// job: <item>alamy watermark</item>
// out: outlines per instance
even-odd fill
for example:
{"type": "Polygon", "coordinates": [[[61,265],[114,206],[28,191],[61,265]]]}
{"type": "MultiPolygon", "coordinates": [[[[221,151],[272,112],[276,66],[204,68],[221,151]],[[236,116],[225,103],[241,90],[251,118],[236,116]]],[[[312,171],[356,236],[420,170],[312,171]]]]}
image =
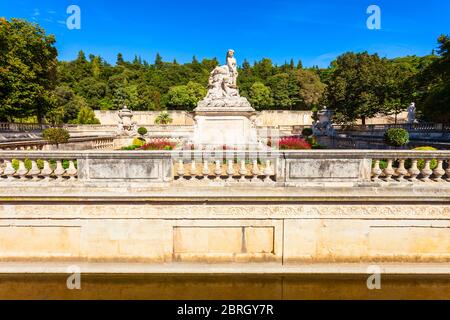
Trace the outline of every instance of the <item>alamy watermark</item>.
{"type": "Polygon", "coordinates": [[[371,30],[380,30],[381,28],[381,10],[379,6],[377,5],[370,5],[367,9],[366,13],[370,15],[367,19],[366,24],[368,29],[371,30]]]}
{"type": "Polygon", "coordinates": [[[367,288],[370,290],[380,290],[381,288],[381,269],[379,266],[375,265],[369,265],[365,273],[370,274],[366,282],[367,288]]]}
{"type": "Polygon", "coordinates": [[[71,16],[69,16],[66,21],[66,25],[69,30],[80,30],[81,28],[81,10],[79,6],[77,5],[71,5],[67,8],[66,13],[71,16]]]}
{"type": "Polygon", "coordinates": [[[75,265],[72,265],[68,267],[66,273],[70,274],[66,281],[66,285],[67,289],[72,290],[81,290],[81,270],[79,266],[75,265]]]}

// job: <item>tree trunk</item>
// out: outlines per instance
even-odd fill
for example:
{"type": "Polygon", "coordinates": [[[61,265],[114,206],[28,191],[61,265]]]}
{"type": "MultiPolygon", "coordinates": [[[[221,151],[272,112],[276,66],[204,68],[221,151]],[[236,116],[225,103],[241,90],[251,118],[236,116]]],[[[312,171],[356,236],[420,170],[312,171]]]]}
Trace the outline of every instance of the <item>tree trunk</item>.
{"type": "Polygon", "coordinates": [[[366,117],[364,116],[361,117],[362,125],[365,125],[366,123],[366,117]]]}

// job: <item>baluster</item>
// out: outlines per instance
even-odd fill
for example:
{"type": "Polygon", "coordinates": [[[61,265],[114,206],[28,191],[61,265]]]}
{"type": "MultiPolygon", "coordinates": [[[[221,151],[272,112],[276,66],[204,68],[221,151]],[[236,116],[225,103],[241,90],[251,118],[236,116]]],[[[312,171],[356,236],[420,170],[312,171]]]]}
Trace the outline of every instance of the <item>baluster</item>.
{"type": "Polygon", "coordinates": [[[42,160],[44,161],[44,165],[43,169],[42,169],[40,174],[44,177],[44,180],[50,180],[51,174],[52,176],[53,170],[51,168],[49,160],[42,160]]]}
{"type": "Polygon", "coordinates": [[[31,168],[29,172],[28,173],[32,178],[32,180],[37,180],[39,179],[40,169],[38,167],[36,160],[31,160],[31,168]]]}
{"type": "Polygon", "coordinates": [[[266,160],[265,163],[264,175],[265,175],[264,181],[268,181],[270,180],[270,176],[274,174],[274,172],[272,168],[271,161],[272,160],[266,160]]]}
{"type": "Polygon", "coordinates": [[[408,172],[405,167],[405,159],[399,159],[399,166],[396,171],[398,181],[403,182],[401,181],[405,181],[405,176],[408,172]]]}
{"type": "Polygon", "coordinates": [[[13,166],[11,160],[5,160],[5,168],[3,172],[3,175],[7,177],[8,180],[11,180],[14,175],[16,171],[13,166]]]}
{"type": "Polygon", "coordinates": [[[252,172],[253,178],[252,176],[252,181],[256,181],[258,180],[258,176],[260,172],[258,165],[258,163],[257,159],[254,159],[253,161],[252,168],[252,172]]]}
{"type": "Polygon", "coordinates": [[[197,173],[196,162],[195,160],[191,160],[190,175],[194,178],[196,177],[197,173]]]}
{"type": "Polygon", "coordinates": [[[437,166],[433,171],[433,180],[439,182],[440,182],[445,173],[444,169],[443,168],[443,160],[437,160],[437,166]]]}
{"type": "Polygon", "coordinates": [[[235,172],[234,167],[234,160],[232,159],[227,159],[227,168],[226,172],[228,176],[228,180],[232,181],[235,172]]]}
{"type": "Polygon", "coordinates": [[[425,159],[425,163],[424,167],[421,171],[421,176],[422,174],[421,180],[425,182],[426,182],[430,181],[430,177],[433,172],[430,167],[431,159],[425,159]]]}
{"type": "Polygon", "coordinates": [[[69,160],[69,166],[66,172],[69,177],[70,180],[75,179],[75,178],[77,174],[77,170],[75,166],[75,161],[73,160],[69,160]]]}
{"type": "Polygon", "coordinates": [[[382,171],[380,168],[380,161],[379,159],[375,159],[374,166],[372,170],[373,181],[378,181],[380,180],[379,177],[381,175],[382,171]]]}
{"type": "Polygon", "coordinates": [[[210,174],[209,167],[209,163],[207,159],[204,159],[203,163],[202,176],[203,174],[204,178],[208,178],[209,174],[210,174]]]}
{"type": "Polygon", "coordinates": [[[56,160],[56,167],[54,171],[54,175],[55,175],[57,180],[61,180],[63,179],[63,175],[65,172],[65,170],[62,165],[62,161],[60,160],[56,160]]]}
{"type": "Polygon", "coordinates": [[[183,177],[185,172],[184,169],[184,164],[182,159],[181,159],[179,160],[178,161],[178,168],[177,173],[180,178],[182,178],[183,177]]]}
{"type": "Polygon", "coordinates": [[[386,181],[390,181],[392,180],[392,176],[396,173],[395,172],[392,165],[393,164],[393,160],[392,159],[388,159],[387,162],[387,166],[384,170],[385,179],[386,181]]]}
{"type": "Polygon", "coordinates": [[[18,170],[16,171],[15,176],[16,177],[20,179],[23,178],[25,178],[25,176],[28,172],[28,170],[26,169],[24,160],[18,160],[19,164],[18,170]]]}
{"type": "Polygon", "coordinates": [[[220,180],[222,172],[221,164],[221,160],[216,160],[215,163],[215,170],[214,172],[216,176],[215,180],[220,180]]]}
{"type": "Polygon", "coordinates": [[[445,170],[446,178],[445,180],[449,182],[450,182],[450,159],[448,159],[446,163],[447,163],[447,169],[445,170]]]}
{"type": "Polygon", "coordinates": [[[245,165],[245,160],[241,160],[240,163],[240,167],[239,171],[240,177],[240,181],[245,181],[245,177],[247,173],[246,164],[245,165]]]}
{"type": "Polygon", "coordinates": [[[420,173],[420,171],[417,166],[418,159],[412,159],[412,164],[410,169],[409,170],[410,180],[413,181],[417,181],[417,177],[420,173]]]}

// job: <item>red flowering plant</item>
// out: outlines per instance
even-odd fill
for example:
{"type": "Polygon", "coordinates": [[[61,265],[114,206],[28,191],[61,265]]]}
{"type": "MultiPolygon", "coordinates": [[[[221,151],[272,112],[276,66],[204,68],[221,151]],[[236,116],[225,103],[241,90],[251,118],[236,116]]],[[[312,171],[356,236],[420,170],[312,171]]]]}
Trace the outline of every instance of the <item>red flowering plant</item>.
{"type": "Polygon", "coordinates": [[[176,143],[168,141],[163,140],[159,140],[159,141],[150,142],[145,144],[140,148],[138,149],[143,150],[172,150],[176,147],[176,143]]]}
{"type": "Polygon", "coordinates": [[[284,137],[280,139],[279,144],[279,148],[282,150],[292,150],[311,149],[312,145],[305,140],[297,137],[284,137]]]}

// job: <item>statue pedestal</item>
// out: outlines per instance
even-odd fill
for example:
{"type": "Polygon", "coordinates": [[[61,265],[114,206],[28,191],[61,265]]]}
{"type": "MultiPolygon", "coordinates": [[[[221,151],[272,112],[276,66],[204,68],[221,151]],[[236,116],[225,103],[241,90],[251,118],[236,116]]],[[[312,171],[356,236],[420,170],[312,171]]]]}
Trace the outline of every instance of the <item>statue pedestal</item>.
{"type": "Polygon", "coordinates": [[[215,147],[222,148],[222,146],[239,149],[249,146],[256,146],[258,143],[257,132],[254,119],[255,113],[254,109],[240,108],[216,108],[204,109],[196,108],[194,117],[195,123],[193,142],[196,146],[215,147]]]}

